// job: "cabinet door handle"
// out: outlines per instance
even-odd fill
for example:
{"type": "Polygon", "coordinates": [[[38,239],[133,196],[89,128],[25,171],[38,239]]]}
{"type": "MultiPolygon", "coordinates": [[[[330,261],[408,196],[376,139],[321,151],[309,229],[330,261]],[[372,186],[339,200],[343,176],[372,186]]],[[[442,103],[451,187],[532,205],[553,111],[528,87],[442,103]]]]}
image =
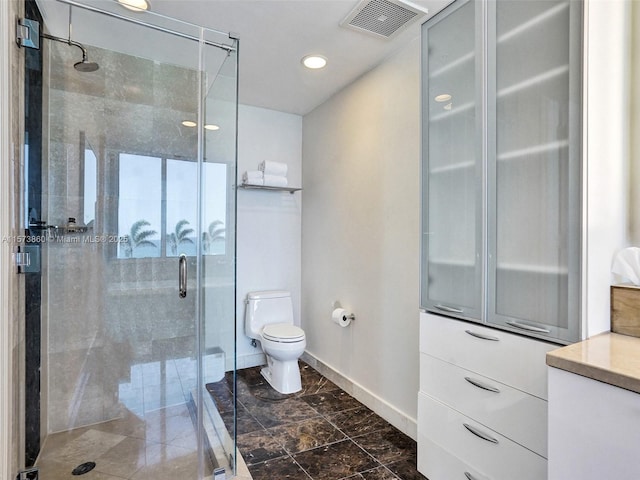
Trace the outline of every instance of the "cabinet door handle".
{"type": "Polygon", "coordinates": [[[464,309],[449,306],[440,304],[435,304],[435,308],[439,309],[439,310],[451,313],[464,313],[464,309]]]}
{"type": "Polygon", "coordinates": [[[465,471],[464,473],[465,477],[469,480],[477,480],[475,476],[474,476],[469,472],[465,471]]]}
{"type": "Polygon", "coordinates": [[[464,377],[466,381],[475,386],[481,389],[496,393],[500,393],[500,390],[497,388],[480,381],[472,378],[470,377],[464,377]]]}
{"type": "Polygon", "coordinates": [[[489,435],[477,428],[463,422],[463,426],[470,432],[480,438],[484,440],[492,443],[497,444],[499,443],[497,439],[489,435]]]}
{"type": "Polygon", "coordinates": [[[550,333],[550,330],[543,328],[529,325],[517,322],[518,321],[507,321],[506,323],[509,325],[525,330],[534,332],[545,333],[550,333]]]}
{"type": "Polygon", "coordinates": [[[499,341],[499,338],[494,336],[479,333],[469,330],[465,330],[466,333],[474,337],[486,340],[493,341],[499,341]]]}

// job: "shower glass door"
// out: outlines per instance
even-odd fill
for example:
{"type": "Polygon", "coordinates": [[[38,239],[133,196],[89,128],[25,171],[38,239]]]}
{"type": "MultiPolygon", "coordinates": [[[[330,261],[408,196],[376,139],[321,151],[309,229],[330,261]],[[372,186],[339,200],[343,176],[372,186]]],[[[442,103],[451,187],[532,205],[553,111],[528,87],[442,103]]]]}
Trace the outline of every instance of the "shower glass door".
{"type": "Polygon", "coordinates": [[[148,13],[129,14],[113,2],[92,2],[90,9],[76,3],[40,1],[46,32],[48,21],[72,10],[74,41],[81,42],[98,71],[80,71],[74,68],[82,53],[75,46],[53,40],[43,40],[43,119],[41,152],[29,152],[29,168],[41,172],[41,193],[26,195],[25,224],[41,257],[41,340],[39,453],[35,463],[44,479],[68,478],[74,469],[89,469],[114,478],[202,478],[223,467],[227,474],[235,468],[235,442],[232,428],[234,415],[235,327],[235,210],[237,75],[237,41],[226,35],[148,13]],[[229,403],[222,409],[210,400],[206,385],[223,380],[229,385],[229,403]]]}

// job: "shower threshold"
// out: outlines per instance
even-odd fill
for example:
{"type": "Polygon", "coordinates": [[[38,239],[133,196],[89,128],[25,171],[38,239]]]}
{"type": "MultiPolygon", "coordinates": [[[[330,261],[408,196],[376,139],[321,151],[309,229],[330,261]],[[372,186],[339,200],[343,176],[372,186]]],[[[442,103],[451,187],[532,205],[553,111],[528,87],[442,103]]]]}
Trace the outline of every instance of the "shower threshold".
{"type": "MultiPolygon", "coordinates": [[[[234,452],[233,437],[229,432],[209,393],[205,391],[203,398],[203,424],[205,435],[205,446],[213,456],[212,460],[219,468],[223,468],[226,473],[225,479],[248,480],[253,480],[244,460],[238,449],[235,449],[236,475],[232,476],[233,468],[233,460],[227,452],[234,452]]],[[[191,390],[191,401],[194,409],[198,398],[196,390],[191,390]]],[[[214,476],[213,480],[219,480],[218,476],[214,476]]]]}

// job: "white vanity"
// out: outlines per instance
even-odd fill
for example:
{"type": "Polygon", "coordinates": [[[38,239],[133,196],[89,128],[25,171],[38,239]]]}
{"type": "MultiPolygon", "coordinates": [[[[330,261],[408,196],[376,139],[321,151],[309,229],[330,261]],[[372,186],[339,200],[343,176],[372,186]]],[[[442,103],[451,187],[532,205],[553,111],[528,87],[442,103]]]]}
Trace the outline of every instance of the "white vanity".
{"type": "Polygon", "coordinates": [[[618,480],[637,480],[640,476],[640,338],[612,333],[604,333],[578,343],[552,351],[547,356],[549,383],[549,453],[548,464],[549,480],[566,480],[570,479],[591,480],[613,479],[618,480]]]}

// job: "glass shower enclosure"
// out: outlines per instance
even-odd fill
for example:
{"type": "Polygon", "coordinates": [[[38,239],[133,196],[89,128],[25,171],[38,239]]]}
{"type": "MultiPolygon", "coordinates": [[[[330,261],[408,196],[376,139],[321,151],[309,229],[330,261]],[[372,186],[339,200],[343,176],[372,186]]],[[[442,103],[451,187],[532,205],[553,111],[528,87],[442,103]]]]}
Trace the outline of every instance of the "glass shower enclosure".
{"type": "MultiPolygon", "coordinates": [[[[235,213],[238,41],[229,35],[146,12],[129,12],[114,2],[38,1],[44,22],[41,28],[48,33],[48,19],[64,18],[70,37],[55,31],[53,35],[79,44],[41,37],[41,132],[27,131],[25,150],[25,247],[40,267],[27,273],[27,311],[39,313],[28,333],[27,355],[39,353],[39,405],[34,409],[35,391],[27,392],[27,444],[32,446],[30,454],[43,479],[56,479],[90,470],[117,478],[203,478],[224,471],[232,476],[235,466],[235,213]],[[222,381],[228,388],[228,402],[213,404],[206,385],[222,381]],[[97,70],[76,67],[83,49],[97,70]]],[[[26,122],[33,131],[39,122],[26,122]]]]}

